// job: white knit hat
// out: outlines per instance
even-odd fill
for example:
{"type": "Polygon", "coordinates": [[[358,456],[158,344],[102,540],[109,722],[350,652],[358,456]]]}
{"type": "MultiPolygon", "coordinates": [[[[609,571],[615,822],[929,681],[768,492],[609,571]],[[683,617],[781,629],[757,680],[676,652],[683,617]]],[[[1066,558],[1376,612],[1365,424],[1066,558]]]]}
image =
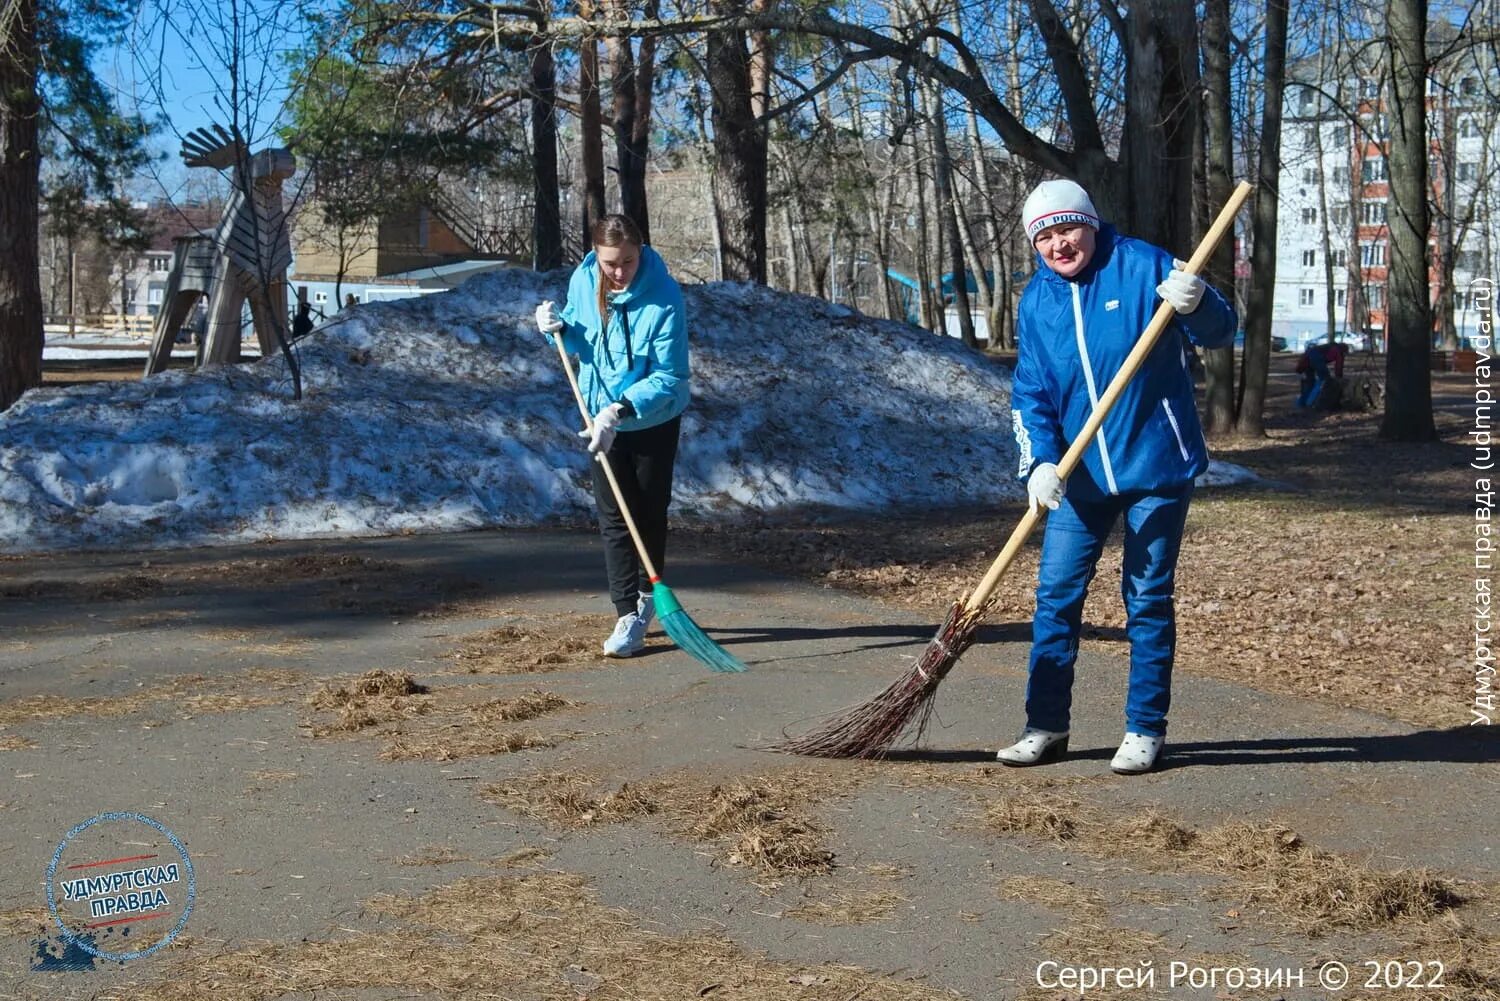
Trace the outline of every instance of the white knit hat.
{"type": "Polygon", "coordinates": [[[1072,180],[1060,179],[1041,182],[1028,197],[1023,206],[1021,218],[1029,241],[1033,241],[1038,233],[1047,227],[1064,223],[1083,223],[1097,230],[1101,226],[1098,214],[1087,192],[1072,180]]]}

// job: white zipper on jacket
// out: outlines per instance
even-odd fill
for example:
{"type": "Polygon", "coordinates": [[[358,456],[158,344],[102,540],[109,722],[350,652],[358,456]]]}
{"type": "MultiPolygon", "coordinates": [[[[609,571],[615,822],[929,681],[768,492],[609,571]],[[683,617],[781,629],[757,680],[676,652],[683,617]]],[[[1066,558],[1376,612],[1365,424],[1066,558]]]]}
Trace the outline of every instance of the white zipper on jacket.
{"type": "MultiPolygon", "coordinates": [[[[1092,410],[1096,412],[1099,406],[1099,399],[1084,336],[1084,328],[1079,289],[1077,283],[1069,282],[1072,298],[1075,326],[1076,341],[1090,398],[1092,410]]],[[[1117,495],[1118,491],[1103,429],[1102,423],[1096,436],[1108,490],[1111,495],[1117,495]]]]}
{"type": "Polygon", "coordinates": [[[1191,457],[1182,438],[1179,425],[1171,408],[1169,400],[1163,397],[1162,402],[1163,407],[1184,461],[1191,462],[1191,457]]]}

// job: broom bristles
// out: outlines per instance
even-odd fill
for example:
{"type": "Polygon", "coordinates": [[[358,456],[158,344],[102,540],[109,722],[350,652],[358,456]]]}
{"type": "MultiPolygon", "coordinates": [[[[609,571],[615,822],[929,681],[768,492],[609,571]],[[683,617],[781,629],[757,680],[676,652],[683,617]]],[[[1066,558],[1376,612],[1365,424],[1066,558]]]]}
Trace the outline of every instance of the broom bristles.
{"type": "Polygon", "coordinates": [[[653,598],[663,628],[677,646],[712,670],[724,673],[738,673],[748,670],[743,663],[712,640],[682,607],[669,587],[658,580],[653,586],[653,598]]]}
{"type": "Polygon", "coordinates": [[[911,742],[921,741],[933,711],[933,700],[938,686],[970,644],[981,617],[967,613],[963,602],[954,602],[944,622],[916,663],[884,691],[868,701],[833,714],[820,729],[798,738],[789,738],[764,749],[783,753],[832,758],[879,758],[889,752],[905,732],[911,731],[911,742]]]}

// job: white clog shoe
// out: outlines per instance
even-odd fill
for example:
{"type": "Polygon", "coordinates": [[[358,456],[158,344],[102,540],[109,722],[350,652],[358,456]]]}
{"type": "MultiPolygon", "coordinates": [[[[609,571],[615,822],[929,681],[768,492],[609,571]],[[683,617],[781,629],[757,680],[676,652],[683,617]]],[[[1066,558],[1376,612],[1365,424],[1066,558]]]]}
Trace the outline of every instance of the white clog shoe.
{"type": "Polygon", "coordinates": [[[1068,748],[1069,731],[1056,732],[1037,729],[1028,727],[1024,729],[1017,742],[998,751],[996,757],[999,762],[1008,766],[1021,767],[1036,765],[1059,760],[1068,748]]]}
{"type": "Polygon", "coordinates": [[[1159,761],[1164,744],[1164,737],[1160,737],[1128,732],[1112,761],[1110,767],[1115,773],[1128,775],[1145,773],[1154,770],[1159,761]]]}

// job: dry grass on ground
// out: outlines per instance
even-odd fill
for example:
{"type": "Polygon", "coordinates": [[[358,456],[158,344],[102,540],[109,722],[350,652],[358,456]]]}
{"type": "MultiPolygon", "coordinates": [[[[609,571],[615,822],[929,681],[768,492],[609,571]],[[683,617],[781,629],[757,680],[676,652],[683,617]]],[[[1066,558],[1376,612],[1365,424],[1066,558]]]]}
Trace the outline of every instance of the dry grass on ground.
{"type": "Polygon", "coordinates": [[[828,872],[834,856],[826,846],[827,831],[807,815],[812,806],[855,792],[873,773],[866,770],[802,767],[725,780],[686,773],[616,786],[578,772],[551,772],[524,776],[488,786],[482,793],[488,801],[564,830],[660,815],[671,835],[711,845],[722,864],[744,867],[768,879],[828,872]]]}
{"type": "Polygon", "coordinates": [[[200,714],[239,711],[284,703],[290,698],[289,692],[304,685],[304,678],[292,672],[254,669],[211,679],[199,674],[183,675],[157,682],[120,696],[71,697],[56,695],[36,695],[0,701],[0,727],[76,717],[115,718],[131,715],[149,709],[169,709],[174,715],[185,718],[200,714]]]}
{"type": "Polygon", "coordinates": [[[391,988],[444,998],[509,997],[520,991],[540,1001],[572,1001],[591,996],[663,1001],[722,996],[747,1001],[852,1001],[936,1001],[951,994],[847,966],[800,966],[775,962],[714,935],[663,935],[644,930],[628,912],[604,907],[582,878],[564,873],[545,872],[517,877],[497,876],[461,880],[420,896],[380,896],[365,906],[400,926],[377,933],[358,933],[330,941],[254,945],[215,955],[184,955],[157,986],[130,989],[132,1001],[214,1001],[226,997],[254,1001],[340,989],[391,988]]]}
{"type": "Polygon", "coordinates": [[[541,673],[587,666],[605,666],[607,662],[600,650],[600,637],[607,635],[610,624],[604,617],[595,615],[561,614],[542,616],[517,615],[514,622],[465,636],[451,655],[461,673],[489,674],[541,673]]]}
{"type": "Polygon", "coordinates": [[[1185,827],[1156,812],[1122,819],[1102,808],[1063,794],[1002,795],[984,803],[984,825],[994,832],[1008,835],[1021,834],[1057,842],[1097,856],[1121,858],[1149,869],[1173,869],[1228,877],[1222,892],[1241,897],[1245,904],[1258,906],[1314,937],[1334,928],[1362,931],[1407,921],[1428,921],[1465,903],[1456,884],[1426,869],[1376,870],[1349,858],[1308,846],[1294,831],[1272,824],[1229,823],[1200,830],[1185,827]]]}
{"type": "MultiPolygon", "coordinates": [[[[1272,691],[1390,715],[1414,724],[1441,728],[1467,724],[1474,678],[1465,656],[1466,553],[1472,552],[1473,474],[1458,417],[1439,415],[1440,443],[1404,444],[1377,441],[1379,415],[1284,413],[1273,404],[1265,440],[1215,442],[1217,457],[1247,466],[1269,482],[1256,486],[1203,490],[1195,497],[1179,564],[1177,663],[1180,669],[1272,691]]],[[[859,520],[813,526],[799,522],[698,531],[697,542],[731,557],[912,608],[936,626],[949,601],[972,588],[994,559],[1019,516],[1019,504],[1000,509],[859,520]]],[[[1128,653],[1119,587],[1119,537],[1107,547],[1085,609],[1083,648],[1123,656],[1128,653]]],[[[1002,579],[989,621],[1029,625],[1033,612],[1039,534],[1002,579]]]]}
{"type": "Polygon", "coordinates": [[[580,703],[537,689],[502,698],[486,698],[487,688],[475,685],[450,685],[435,690],[417,683],[410,673],[372,670],[355,679],[325,683],[306,700],[310,708],[322,714],[336,714],[332,720],[314,719],[306,724],[314,738],[371,734],[384,738],[382,760],[418,760],[447,761],[550,747],[578,735],[573,733],[546,734],[505,728],[509,724],[537,719],[580,703]]]}

